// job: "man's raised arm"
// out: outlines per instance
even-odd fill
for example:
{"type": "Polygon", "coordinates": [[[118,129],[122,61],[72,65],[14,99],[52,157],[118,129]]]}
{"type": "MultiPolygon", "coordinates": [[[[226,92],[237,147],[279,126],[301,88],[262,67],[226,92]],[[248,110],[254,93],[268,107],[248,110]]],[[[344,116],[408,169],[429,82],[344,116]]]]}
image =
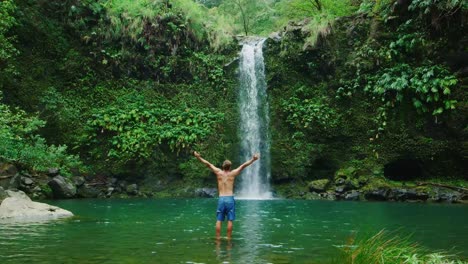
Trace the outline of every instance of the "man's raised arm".
{"type": "Polygon", "coordinates": [[[252,158],[244,163],[234,170],[233,171],[236,175],[240,174],[241,171],[250,165],[254,162],[259,159],[259,154],[257,153],[255,154],[254,154],[252,158]]]}
{"type": "Polygon", "coordinates": [[[201,162],[204,164],[211,170],[215,173],[220,171],[221,170],[206,160],[202,158],[200,154],[198,152],[194,151],[193,155],[201,162]]]}

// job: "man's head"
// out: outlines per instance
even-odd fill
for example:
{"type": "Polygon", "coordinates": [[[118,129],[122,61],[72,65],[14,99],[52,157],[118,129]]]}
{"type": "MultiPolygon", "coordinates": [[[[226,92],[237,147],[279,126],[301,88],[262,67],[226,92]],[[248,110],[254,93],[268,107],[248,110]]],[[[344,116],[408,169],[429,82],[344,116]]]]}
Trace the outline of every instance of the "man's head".
{"type": "Polygon", "coordinates": [[[231,165],[232,165],[231,161],[227,160],[225,160],[222,165],[222,169],[225,171],[229,171],[231,169],[231,165]]]}

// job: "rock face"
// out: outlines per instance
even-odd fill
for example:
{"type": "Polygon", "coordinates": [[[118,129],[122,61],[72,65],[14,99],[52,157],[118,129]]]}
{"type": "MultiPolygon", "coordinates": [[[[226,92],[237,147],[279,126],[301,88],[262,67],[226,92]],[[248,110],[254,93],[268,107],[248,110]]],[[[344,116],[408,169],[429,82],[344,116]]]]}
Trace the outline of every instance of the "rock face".
{"type": "Polygon", "coordinates": [[[197,196],[202,197],[211,198],[215,197],[217,193],[217,189],[215,188],[199,188],[195,190],[196,197],[197,196]]]}
{"type": "Polygon", "coordinates": [[[48,184],[51,188],[52,189],[54,198],[71,198],[75,196],[77,191],[75,185],[63,177],[61,176],[55,176],[48,184]]]}
{"type": "Polygon", "coordinates": [[[25,194],[21,191],[16,192],[10,191],[6,191],[9,197],[4,199],[0,206],[0,220],[17,221],[39,221],[70,217],[74,215],[68,211],[55,206],[52,206],[44,203],[34,202],[25,194]]]}

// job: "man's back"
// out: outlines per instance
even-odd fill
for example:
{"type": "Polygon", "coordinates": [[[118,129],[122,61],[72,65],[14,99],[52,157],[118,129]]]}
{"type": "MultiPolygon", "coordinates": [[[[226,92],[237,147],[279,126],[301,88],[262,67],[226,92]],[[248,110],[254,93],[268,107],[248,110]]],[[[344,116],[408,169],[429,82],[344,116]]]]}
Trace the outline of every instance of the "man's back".
{"type": "Polygon", "coordinates": [[[218,190],[219,196],[232,196],[233,194],[234,182],[236,177],[239,173],[235,171],[228,171],[220,170],[215,172],[215,173],[217,177],[218,186],[218,190]]]}

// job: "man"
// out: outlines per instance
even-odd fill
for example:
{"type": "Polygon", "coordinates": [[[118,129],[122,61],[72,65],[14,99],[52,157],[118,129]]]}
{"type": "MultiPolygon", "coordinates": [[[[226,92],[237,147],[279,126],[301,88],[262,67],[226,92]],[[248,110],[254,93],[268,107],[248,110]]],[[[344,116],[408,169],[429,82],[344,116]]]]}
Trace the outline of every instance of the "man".
{"type": "Polygon", "coordinates": [[[235,202],[233,194],[234,182],[235,178],[241,173],[241,171],[250,165],[255,161],[259,159],[259,153],[255,154],[252,158],[238,167],[237,169],[231,170],[232,163],[228,160],[223,161],[222,169],[220,169],[201,157],[199,153],[195,151],[194,155],[197,159],[208,167],[217,177],[219,197],[217,212],[216,233],[216,237],[219,238],[221,231],[221,222],[224,221],[226,216],[228,221],[227,230],[227,236],[230,240],[232,234],[233,224],[233,220],[235,220],[235,202]]]}

